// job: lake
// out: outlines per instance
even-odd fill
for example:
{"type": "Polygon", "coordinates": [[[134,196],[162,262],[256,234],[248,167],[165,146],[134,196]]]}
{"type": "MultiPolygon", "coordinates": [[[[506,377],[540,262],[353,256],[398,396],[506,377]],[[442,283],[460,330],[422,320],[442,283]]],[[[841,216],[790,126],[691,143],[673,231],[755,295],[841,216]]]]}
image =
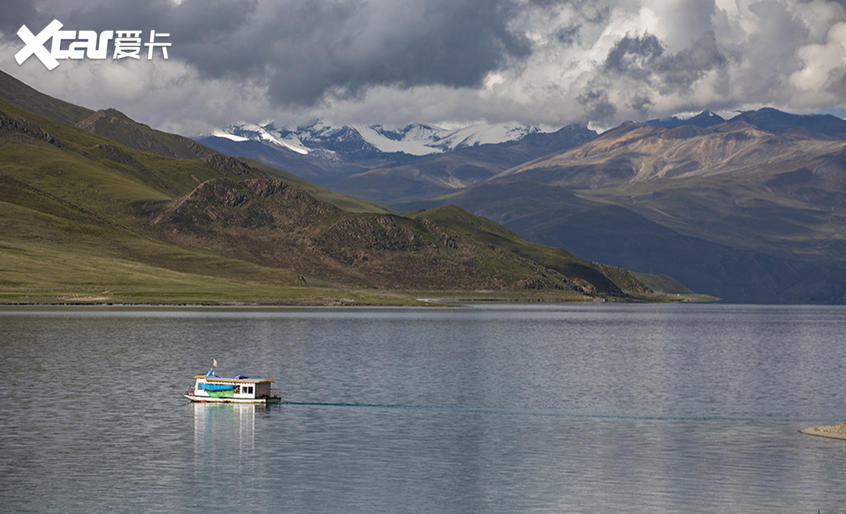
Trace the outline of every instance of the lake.
{"type": "Polygon", "coordinates": [[[816,307],[712,305],[645,305],[469,306],[453,308],[97,308],[0,310],[0,367],[8,388],[0,400],[0,511],[182,511],[202,509],[307,512],[556,512],[661,511],[822,512],[846,508],[846,442],[800,435],[800,427],[846,422],[846,307],[816,307]],[[274,378],[284,401],[269,407],[192,404],[181,397],[196,375],[206,373],[213,358],[219,360],[218,374],[274,378]]]}

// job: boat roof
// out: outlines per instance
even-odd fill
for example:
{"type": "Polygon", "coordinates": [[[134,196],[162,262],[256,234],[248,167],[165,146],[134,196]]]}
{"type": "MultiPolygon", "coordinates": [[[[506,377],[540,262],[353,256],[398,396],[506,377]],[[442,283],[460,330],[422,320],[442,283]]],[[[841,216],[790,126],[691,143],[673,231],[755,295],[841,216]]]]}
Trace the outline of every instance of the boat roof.
{"type": "Polygon", "coordinates": [[[195,379],[204,379],[211,382],[225,382],[229,383],[233,382],[242,383],[271,383],[275,381],[270,379],[254,378],[236,378],[216,377],[218,376],[211,377],[204,375],[195,375],[195,379]]]}

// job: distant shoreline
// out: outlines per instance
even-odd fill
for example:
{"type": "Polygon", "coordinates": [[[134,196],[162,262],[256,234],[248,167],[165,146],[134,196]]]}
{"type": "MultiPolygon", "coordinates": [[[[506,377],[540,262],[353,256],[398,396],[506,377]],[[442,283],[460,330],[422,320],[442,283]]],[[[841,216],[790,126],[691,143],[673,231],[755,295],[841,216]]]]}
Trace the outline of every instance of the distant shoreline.
{"type": "Polygon", "coordinates": [[[833,439],[846,440],[846,423],[838,425],[831,425],[812,427],[799,430],[799,432],[808,435],[830,438],[833,439]]]}
{"type": "Polygon", "coordinates": [[[297,301],[269,301],[265,299],[255,301],[243,300],[214,299],[159,301],[134,301],[128,298],[116,298],[112,300],[101,298],[82,298],[66,301],[52,301],[48,299],[29,301],[0,301],[0,308],[36,307],[41,308],[86,307],[178,307],[184,308],[201,307],[332,307],[346,306],[377,307],[396,306],[400,307],[415,306],[457,306],[474,303],[511,304],[523,305],[530,304],[623,304],[656,303],[672,304],[685,303],[710,303],[719,300],[705,295],[656,295],[649,297],[631,297],[627,298],[551,295],[534,295],[498,293],[437,292],[431,295],[423,293],[390,293],[377,292],[368,294],[357,294],[356,297],[333,296],[322,298],[302,298],[297,301]]]}

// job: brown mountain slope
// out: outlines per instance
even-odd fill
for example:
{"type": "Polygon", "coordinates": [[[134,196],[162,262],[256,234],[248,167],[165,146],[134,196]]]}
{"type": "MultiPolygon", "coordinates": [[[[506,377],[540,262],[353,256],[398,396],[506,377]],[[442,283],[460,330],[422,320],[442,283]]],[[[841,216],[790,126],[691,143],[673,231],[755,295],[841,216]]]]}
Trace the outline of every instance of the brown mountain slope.
{"type": "Polygon", "coordinates": [[[573,149],[516,166],[499,173],[494,179],[510,179],[533,180],[578,189],[602,188],[667,178],[688,178],[694,176],[704,176],[764,166],[774,161],[784,161],[812,155],[822,155],[846,148],[846,142],[815,138],[793,134],[773,134],[756,128],[742,120],[706,128],[691,126],[682,126],[670,129],[656,126],[628,124],[607,132],[596,139],[573,149]]]}
{"type": "Polygon", "coordinates": [[[565,245],[582,256],[635,270],[670,274],[691,287],[738,303],[844,303],[846,297],[846,121],[830,116],[798,116],[765,108],[705,127],[682,123],[670,129],[654,123],[627,123],[579,147],[511,168],[483,185],[411,205],[427,207],[447,201],[504,224],[528,239],[551,245],[565,245]]]}
{"type": "Polygon", "coordinates": [[[621,206],[679,233],[744,250],[778,254],[786,258],[844,260],[846,244],[846,172],[846,141],[807,130],[773,132],[755,127],[740,119],[709,127],[681,126],[670,129],[657,126],[629,124],[617,128],[575,149],[506,170],[491,182],[529,181],[566,188],[585,198],[621,206]]]}

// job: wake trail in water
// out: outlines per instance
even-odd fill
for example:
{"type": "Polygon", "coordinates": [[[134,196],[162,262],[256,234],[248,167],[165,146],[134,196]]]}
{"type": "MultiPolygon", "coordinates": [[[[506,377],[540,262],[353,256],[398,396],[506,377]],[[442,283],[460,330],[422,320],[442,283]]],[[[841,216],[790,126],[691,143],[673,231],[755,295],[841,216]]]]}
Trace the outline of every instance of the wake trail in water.
{"type": "Polygon", "coordinates": [[[383,404],[379,403],[329,402],[315,402],[283,401],[280,405],[315,407],[359,408],[380,409],[417,410],[452,412],[464,414],[550,417],[566,419],[595,420],[650,421],[693,422],[703,423],[750,422],[770,423],[775,422],[785,422],[790,423],[816,421],[803,418],[789,418],[778,416],[745,417],[741,416],[673,416],[651,415],[613,415],[597,413],[578,413],[559,411],[544,411],[450,405],[383,404]]]}

